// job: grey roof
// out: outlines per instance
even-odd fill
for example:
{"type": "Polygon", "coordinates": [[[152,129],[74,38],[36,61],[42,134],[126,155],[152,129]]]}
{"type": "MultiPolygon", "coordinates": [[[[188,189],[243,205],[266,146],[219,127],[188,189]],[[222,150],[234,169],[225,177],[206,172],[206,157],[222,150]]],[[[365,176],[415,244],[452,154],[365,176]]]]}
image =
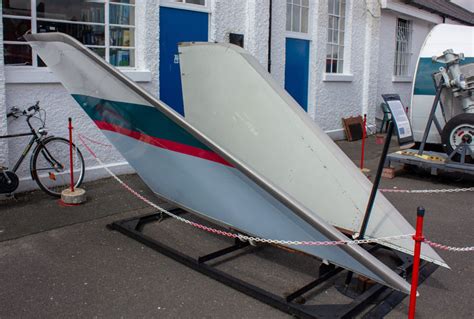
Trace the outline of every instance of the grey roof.
{"type": "Polygon", "coordinates": [[[455,20],[464,24],[470,25],[474,25],[474,13],[455,4],[447,0],[405,0],[405,3],[415,6],[419,8],[439,15],[447,18],[455,20]]]}

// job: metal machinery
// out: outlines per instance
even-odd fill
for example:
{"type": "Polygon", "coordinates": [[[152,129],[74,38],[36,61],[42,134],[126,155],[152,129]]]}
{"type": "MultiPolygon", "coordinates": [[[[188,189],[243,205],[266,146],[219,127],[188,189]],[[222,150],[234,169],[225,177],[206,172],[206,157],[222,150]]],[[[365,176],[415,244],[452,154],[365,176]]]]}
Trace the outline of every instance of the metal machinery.
{"type": "Polygon", "coordinates": [[[432,174],[437,175],[438,169],[449,172],[458,172],[474,174],[474,63],[460,64],[464,59],[464,53],[455,53],[452,49],[448,49],[440,56],[431,58],[433,63],[440,63],[444,65],[439,67],[439,71],[432,75],[434,85],[436,89],[436,93],[424,132],[419,149],[402,151],[388,155],[389,164],[393,162],[408,164],[431,169],[432,174]],[[441,139],[442,145],[446,154],[425,151],[427,141],[433,124],[441,139]],[[437,116],[440,110],[444,123],[444,127],[437,116]]]}
{"type": "Polygon", "coordinates": [[[474,63],[472,63],[460,66],[459,62],[465,58],[463,54],[456,54],[451,50],[446,50],[442,56],[438,57],[433,57],[433,61],[447,64],[447,68],[440,67],[440,72],[434,75],[437,88],[440,87],[441,94],[440,105],[443,115],[446,121],[445,111],[443,109],[443,105],[450,105],[453,113],[462,108],[462,112],[451,118],[446,124],[441,132],[442,143],[449,158],[464,163],[467,161],[472,162],[474,151],[474,63]]]}

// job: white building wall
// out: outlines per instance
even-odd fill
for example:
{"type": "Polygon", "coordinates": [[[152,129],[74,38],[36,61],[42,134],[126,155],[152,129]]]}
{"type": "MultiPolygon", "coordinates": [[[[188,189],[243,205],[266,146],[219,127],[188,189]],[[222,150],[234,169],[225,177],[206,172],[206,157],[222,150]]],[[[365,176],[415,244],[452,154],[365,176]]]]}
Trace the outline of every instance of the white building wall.
{"type": "Polygon", "coordinates": [[[272,23],[271,46],[271,74],[280,85],[284,88],[285,74],[285,64],[286,40],[285,36],[286,30],[286,0],[273,0],[272,9],[272,23]]]}
{"type": "Polygon", "coordinates": [[[322,128],[332,137],[336,139],[344,138],[342,119],[351,116],[361,115],[367,112],[369,124],[374,123],[374,108],[376,91],[370,81],[376,81],[377,67],[377,44],[374,40],[371,45],[366,46],[366,40],[378,36],[379,18],[380,9],[377,1],[346,1],[346,29],[344,67],[344,74],[326,74],[325,69],[328,16],[327,11],[327,0],[319,0],[317,8],[317,13],[313,13],[312,41],[311,45],[310,78],[309,113],[322,128]]]}
{"type": "Polygon", "coordinates": [[[435,24],[431,22],[404,15],[400,13],[388,10],[383,10],[380,27],[381,29],[380,33],[384,35],[379,39],[379,68],[377,96],[377,118],[382,118],[383,114],[379,106],[382,100],[381,94],[385,94],[394,93],[399,94],[404,105],[410,107],[411,103],[411,94],[414,76],[419,53],[426,37],[430,30],[435,24]],[[412,23],[412,40],[411,55],[408,76],[404,77],[397,77],[393,76],[394,72],[394,64],[396,40],[396,27],[398,18],[409,19],[412,23]]]}
{"type": "Polygon", "coordinates": [[[253,0],[248,0],[246,9],[247,13],[246,30],[246,34],[248,35],[246,49],[255,56],[265,69],[267,69],[268,61],[268,50],[269,28],[269,1],[253,0]]]}
{"type": "Polygon", "coordinates": [[[211,7],[209,41],[214,42],[229,42],[229,33],[244,34],[244,46],[247,44],[248,38],[245,34],[246,32],[246,21],[247,17],[246,8],[246,1],[232,0],[215,0],[211,2],[211,7]]]}
{"type": "Polygon", "coordinates": [[[141,83],[143,87],[150,92],[159,96],[159,36],[160,32],[159,27],[159,3],[155,0],[143,0],[141,1],[136,1],[136,40],[137,60],[136,62],[139,70],[149,72],[149,79],[145,82],[141,83]]]}
{"type": "Polygon", "coordinates": [[[378,79],[379,71],[378,65],[379,55],[378,47],[379,48],[381,9],[380,5],[378,1],[366,1],[365,14],[364,51],[364,62],[362,80],[363,78],[362,91],[362,110],[361,114],[367,114],[367,125],[370,127],[375,127],[375,107],[374,102],[377,98],[377,82],[373,79],[378,79]]]}
{"type": "MultiPolygon", "coordinates": [[[[74,126],[77,132],[81,132],[87,136],[102,143],[108,143],[103,135],[52,74],[45,69],[39,70],[27,70],[23,67],[13,69],[7,67],[6,75],[6,103],[2,103],[1,85],[5,83],[1,79],[3,74],[0,70],[0,105],[5,106],[0,108],[0,124],[5,120],[4,111],[11,106],[18,106],[22,108],[33,104],[38,100],[40,104],[47,112],[47,127],[52,135],[67,137],[67,118],[72,117],[74,126]]],[[[134,79],[138,79],[144,88],[154,94],[158,95],[159,89],[158,61],[159,57],[159,2],[154,0],[137,1],[136,8],[136,45],[137,49],[136,66],[137,70],[125,73],[134,79]]],[[[118,173],[134,172],[128,164],[114,148],[91,145],[106,165],[112,168],[118,173]]],[[[8,139],[8,153],[0,146],[0,165],[3,157],[8,156],[10,165],[18,158],[29,138],[22,138],[8,139]]],[[[86,180],[101,178],[108,175],[82,146],[83,154],[86,161],[86,180]]],[[[30,177],[28,157],[17,172],[21,180],[19,191],[29,190],[37,187],[30,177]]],[[[8,133],[12,134],[25,131],[27,127],[25,122],[22,118],[8,121],[8,133]]],[[[6,126],[0,125],[0,134],[6,126]]]]}
{"type": "MultiPolygon", "coordinates": [[[[3,39],[3,35],[0,39],[0,135],[7,135],[7,119],[6,117],[7,109],[5,106],[5,81],[4,62],[3,39]]],[[[7,140],[3,139],[0,139],[0,166],[9,167],[8,155],[9,153],[7,140]]],[[[0,19],[0,34],[4,35],[3,34],[3,19],[0,19]]]]}
{"type": "Polygon", "coordinates": [[[266,69],[268,58],[269,12],[269,1],[249,0],[245,1],[239,0],[213,0],[211,4],[210,27],[209,40],[217,42],[229,42],[229,33],[244,34],[244,48],[257,58],[257,59],[266,69]]]}
{"type": "MultiPolygon", "coordinates": [[[[345,62],[347,70],[343,76],[332,76],[332,82],[325,78],[325,64],[327,33],[327,0],[319,1],[310,1],[310,29],[307,37],[310,41],[310,59],[308,112],[311,117],[335,138],[344,138],[341,118],[353,115],[360,115],[367,111],[371,123],[374,123],[376,86],[372,79],[365,80],[364,75],[375,75],[378,65],[366,62],[376,60],[378,52],[376,40],[368,49],[364,45],[366,38],[371,39],[378,36],[378,19],[367,13],[367,6],[372,5],[375,11],[380,10],[377,1],[347,1],[347,23],[346,32],[351,35],[346,40],[345,62]]],[[[266,69],[268,61],[268,38],[269,2],[254,0],[241,1],[237,0],[213,0],[211,4],[210,41],[223,42],[229,42],[229,32],[244,34],[244,47],[258,59],[266,69]]],[[[286,21],[286,0],[273,0],[272,11],[271,75],[284,87],[285,61],[286,21]]]]}

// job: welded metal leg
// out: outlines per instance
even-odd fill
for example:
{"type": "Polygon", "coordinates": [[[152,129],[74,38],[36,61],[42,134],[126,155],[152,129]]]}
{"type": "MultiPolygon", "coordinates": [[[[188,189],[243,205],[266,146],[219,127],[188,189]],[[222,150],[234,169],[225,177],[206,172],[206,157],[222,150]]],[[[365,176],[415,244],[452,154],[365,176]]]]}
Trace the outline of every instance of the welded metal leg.
{"type": "Polygon", "coordinates": [[[433,118],[433,123],[434,123],[437,130],[441,137],[442,132],[442,128],[440,123],[439,122],[439,121],[436,116],[434,117],[433,118]]]}
{"type": "Polygon", "coordinates": [[[203,263],[222,256],[241,249],[250,245],[249,244],[248,242],[243,242],[236,238],[235,243],[235,244],[231,246],[215,252],[202,256],[198,257],[198,261],[199,263],[203,263]]]}
{"type": "MultiPolygon", "coordinates": [[[[345,287],[348,288],[351,282],[353,277],[353,273],[352,271],[348,271],[347,275],[346,273],[346,278],[344,284],[345,287]]],[[[377,250],[381,248],[386,248],[383,246],[379,245],[375,245],[366,250],[371,253],[376,251],[377,250]]]]}
{"type": "Polygon", "coordinates": [[[436,116],[436,112],[438,104],[440,100],[441,93],[444,86],[444,83],[442,79],[440,83],[437,87],[436,90],[436,94],[430,113],[427,124],[426,125],[424,133],[418,153],[418,155],[422,155],[426,144],[433,120],[436,116]]]}
{"type": "Polygon", "coordinates": [[[286,297],[286,302],[290,302],[308,292],[327,280],[333,277],[339,273],[343,270],[345,269],[339,267],[327,272],[326,273],[315,280],[300,288],[292,293],[286,297]]]}
{"type": "Polygon", "coordinates": [[[460,163],[465,165],[465,161],[467,153],[467,144],[463,142],[457,146],[449,156],[449,160],[452,160],[455,155],[459,153],[457,152],[461,149],[460,163]]]}
{"type": "Polygon", "coordinates": [[[345,287],[348,287],[350,284],[352,280],[353,276],[353,272],[351,271],[349,271],[346,276],[345,283],[344,281],[345,287]]]}
{"type": "MultiPolygon", "coordinates": [[[[134,217],[126,219],[107,225],[107,229],[116,230],[117,223],[120,223],[120,226],[130,228],[142,233],[144,226],[150,223],[157,222],[170,218],[170,216],[164,213],[153,213],[151,214],[143,215],[138,217],[134,217]]],[[[178,215],[184,212],[181,208],[174,208],[167,210],[171,213],[178,215]]]]}
{"type": "Polygon", "coordinates": [[[136,230],[142,232],[144,228],[144,226],[152,222],[160,221],[161,220],[165,218],[165,216],[161,213],[155,213],[155,214],[143,217],[138,220],[134,228],[136,230]]]}
{"type": "MultiPolygon", "coordinates": [[[[385,301],[377,305],[368,313],[361,318],[366,319],[383,318],[388,314],[399,304],[405,299],[406,295],[401,292],[393,290],[387,290],[379,295],[378,299],[382,299],[385,301]]],[[[420,267],[419,278],[419,284],[423,283],[428,277],[436,271],[439,266],[428,262],[424,262],[420,267]]],[[[403,270],[408,273],[411,273],[411,266],[407,269],[403,270]]],[[[409,276],[407,280],[410,281],[411,277],[409,276]]]]}

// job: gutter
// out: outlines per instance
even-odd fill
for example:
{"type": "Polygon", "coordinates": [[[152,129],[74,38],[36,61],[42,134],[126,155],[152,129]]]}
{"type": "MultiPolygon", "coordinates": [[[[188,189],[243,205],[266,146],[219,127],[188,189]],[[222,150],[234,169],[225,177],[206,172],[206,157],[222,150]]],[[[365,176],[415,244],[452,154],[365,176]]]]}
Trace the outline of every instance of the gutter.
{"type": "Polygon", "coordinates": [[[268,38],[268,54],[267,61],[268,59],[267,70],[270,74],[271,72],[271,63],[272,65],[271,55],[272,49],[271,51],[272,40],[271,42],[272,34],[272,5],[273,1],[271,0],[269,0],[269,19],[268,38]]]}
{"type": "Polygon", "coordinates": [[[406,0],[402,2],[395,2],[391,0],[380,0],[381,8],[383,9],[387,9],[413,17],[434,23],[438,24],[441,23],[445,23],[447,17],[448,18],[460,22],[461,24],[473,26],[474,24],[474,19],[472,22],[452,15],[444,12],[424,5],[419,3],[414,3],[413,0],[406,0]]]}

